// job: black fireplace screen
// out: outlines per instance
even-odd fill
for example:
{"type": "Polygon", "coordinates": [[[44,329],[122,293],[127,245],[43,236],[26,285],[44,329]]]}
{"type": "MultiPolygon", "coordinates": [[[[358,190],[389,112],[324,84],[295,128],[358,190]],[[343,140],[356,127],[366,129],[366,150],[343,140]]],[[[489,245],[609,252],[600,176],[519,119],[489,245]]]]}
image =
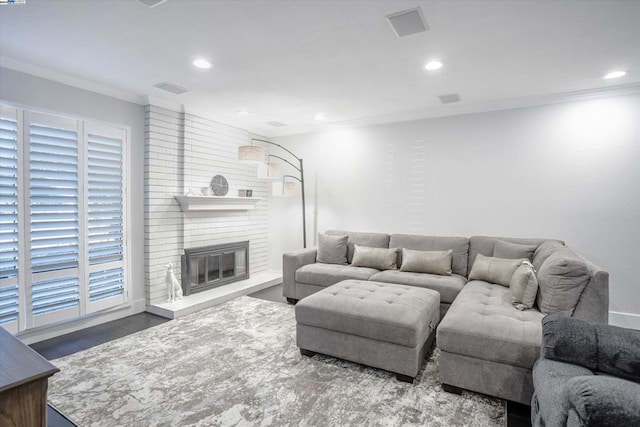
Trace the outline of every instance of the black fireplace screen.
{"type": "Polygon", "coordinates": [[[182,285],[184,296],[237,281],[249,278],[249,241],[185,249],[181,258],[182,276],[182,285]]]}

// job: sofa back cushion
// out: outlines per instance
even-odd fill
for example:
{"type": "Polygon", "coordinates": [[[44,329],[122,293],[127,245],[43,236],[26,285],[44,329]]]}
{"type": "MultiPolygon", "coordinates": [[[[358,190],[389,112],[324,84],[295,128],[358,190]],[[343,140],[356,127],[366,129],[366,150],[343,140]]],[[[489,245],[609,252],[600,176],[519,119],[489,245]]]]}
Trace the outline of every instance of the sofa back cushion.
{"type": "Polygon", "coordinates": [[[562,243],[557,241],[552,240],[548,240],[539,245],[534,254],[532,263],[537,272],[544,262],[549,256],[555,252],[564,248],[566,246],[562,243]]]}
{"type": "Polygon", "coordinates": [[[357,244],[361,246],[380,248],[390,248],[389,244],[390,236],[387,234],[378,233],[356,232],[333,230],[329,230],[324,234],[341,236],[348,235],[347,246],[347,261],[350,265],[353,261],[354,249],[355,251],[354,245],[357,244]]]}
{"type": "Polygon", "coordinates": [[[526,259],[531,261],[538,246],[536,245],[525,245],[508,242],[501,240],[496,240],[494,248],[493,257],[508,259],[526,259]]]}
{"type": "MultiPolygon", "coordinates": [[[[479,253],[485,256],[494,257],[495,247],[498,241],[513,243],[521,245],[533,245],[538,246],[550,239],[515,238],[480,236],[474,236],[469,239],[469,249],[467,266],[468,270],[464,275],[468,275],[476,257],[479,253]]],[[[555,240],[555,241],[563,246],[562,242],[555,240]]],[[[534,266],[535,268],[535,262],[533,262],[534,266]]],[[[534,255],[534,261],[535,259],[535,253],[534,255]]]]}
{"type": "Polygon", "coordinates": [[[570,316],[572,315],[585,287],[591,278],[591,270],[584,260],[567,247],[563,246],[553,251],[544,261],[537,271],[539,290],[536,300],[539,310],[544,314],[560,313],[570,316]]]}
{"type": "MultiPolygon", "coordinates": [[[[396,248],[403,248],[422,251],[441,251],[452,250],[452,265],[451,267],[453,274],[458,274],[466,277],[467,273],[467,261],[469,246],[469,239],[464,237],[434,236],[399,234],[392,234],[390,238],[389,247],[396,248]]],[[[401,252],[399,250],[399,256],[398,265],[402,265],[401,252]]]]}

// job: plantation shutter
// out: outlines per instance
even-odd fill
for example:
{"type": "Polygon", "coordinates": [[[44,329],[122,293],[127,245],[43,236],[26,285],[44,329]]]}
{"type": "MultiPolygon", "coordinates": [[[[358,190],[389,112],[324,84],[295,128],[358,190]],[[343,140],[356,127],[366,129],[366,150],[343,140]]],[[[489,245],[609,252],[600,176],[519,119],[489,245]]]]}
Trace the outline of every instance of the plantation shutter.
{"type": "Polygon", "coordinates": [[[79,316],[81,312],[80,305],[79,254],[80,249],[79,228],[79,207],[78,202],[80,191],[78,152],[78,125],[77,121],[41,114],[32,113],[29,127],[29,232],[31,283],[30,291],[31,326],[35,327],[79,316]]]}
{"type": "Polygon", "coordinates": [[[19,312],[18,271],[18,135],[17,109],[0,106],[0,325],[9,331],[14,333],[18,331],[19,312]]]}
{"type": "Polygon", "coordinates": [[[125,303],[124,238],[125,221],[124,214],[124,156],[125,134],[122,129],[87,124],[86,130],[87,148],[86,165],[87,175],[88,261],[88,279],[89,287],[87,312],[93,312],[125,303]]]}

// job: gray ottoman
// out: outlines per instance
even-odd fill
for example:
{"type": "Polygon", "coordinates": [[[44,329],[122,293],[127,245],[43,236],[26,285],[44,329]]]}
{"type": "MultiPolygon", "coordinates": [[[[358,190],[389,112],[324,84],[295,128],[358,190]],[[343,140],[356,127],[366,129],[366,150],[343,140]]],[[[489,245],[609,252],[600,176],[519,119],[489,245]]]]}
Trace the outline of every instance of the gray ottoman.
{"type": "Polygon", "coordinates": [[[429,289],[386,283],[355,280],[345,280],[309,296],[298,302],[295,308],[297,327],[297,344],[302,354],[308,356],[320,353],[394,372],[400,381],[412,382],[433,342],[439,318],[440,296],[438,292],[429,289]]]}

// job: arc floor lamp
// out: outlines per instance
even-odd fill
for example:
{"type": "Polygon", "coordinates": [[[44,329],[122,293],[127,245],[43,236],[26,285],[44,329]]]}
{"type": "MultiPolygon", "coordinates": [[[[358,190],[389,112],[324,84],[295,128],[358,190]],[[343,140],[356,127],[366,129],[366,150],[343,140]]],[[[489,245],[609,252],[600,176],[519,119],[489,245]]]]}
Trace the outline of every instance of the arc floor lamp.
{"type": "Polygon", "coordinates": [[[280,165],[277,163],[272,163],[270,158],[275,158],[284,161],[296,170],[299,176],[286,174],[281,176],[281,181],[273,183],[272,187],[273,195],[282,196],[291,196],[295,195],[295,183],[285,179],[289,178],[294,179],[300,182],[301,189],[302,205],[303,247],[307,248],[306,233],[306,211],[303,160],[288,149],[276,143],[265,140],[252,138],[249,145],[240,146],[238,149],[238,161],[245,163],[259,164],[258,177],[270,179],[276,179],[280,178],[280,165]],[[253,145],[254,141],[271,145],[283,150],[291,156],[297,161],[297,165],[287,159],[277,155],[267,153],[266,148],[261,145],[253,145]]]}

